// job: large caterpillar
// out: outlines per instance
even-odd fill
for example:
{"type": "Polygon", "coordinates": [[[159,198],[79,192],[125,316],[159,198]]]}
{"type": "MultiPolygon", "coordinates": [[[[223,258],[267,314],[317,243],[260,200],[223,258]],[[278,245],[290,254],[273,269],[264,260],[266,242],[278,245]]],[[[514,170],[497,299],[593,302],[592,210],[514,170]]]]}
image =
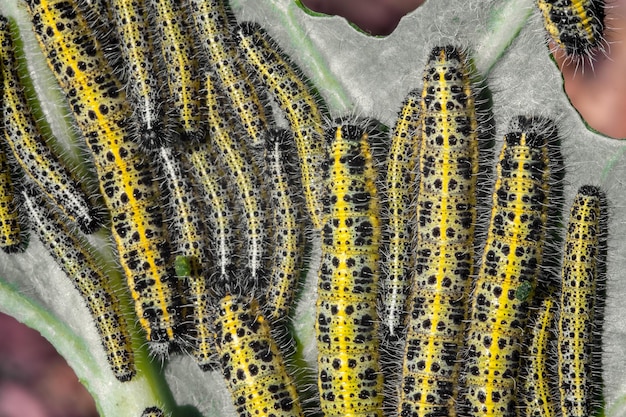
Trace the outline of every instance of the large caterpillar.
{"type": "Polygon", "coordinates": [[[475,282],[470,302],[469,320],[466,332],[466,343],[468,347],[464,355],[465,366],[462,378],[463,386],[459,403],[461,415],[469,416],[517,416],[516,382],[519,371],[523,330],[526,326],[528,301],[535,286],[541,264],[554,166],[559,162],[554,160],[550,149],[556,136],[556,129],[550,121],[522,116],[514,121],[512,131],[506,134],[497,169],[497,177],[494,191],[491,218],[480,270],[475,282]]]}
{"type": "Polygon", "coordinates": [[[478,156],[477,123],[466,58],[454,46],[433,48],[424,72],[424,87],[422,93],[422,139],[419,160],[420,183],[417,198],[417,237],[414,282],[410,297],[409,318],[404,356],[398,413],[403,416],[453,415],[460,367],[457,355],[463,344],[463,333],[472,274],[474,269],[474,228],[476,220],[476,191],[478,168],[478,156]]]}
{"type": "Polygon", "coordinates": [[[228,176],[225,168],[220,165],[217,153],[213,146],[205,141],[190,143],[183,148],[182,156],[185,162],[190,168],[190,173],[201,195],[208,210],[206,217],[210,225],[209,230],[211,234],[212,247],[214,254],[214,263],[213,272],[209,275],[217,275],[222,282],[232,279],[238,267],[237,256],[239,245],[237,241],[239,237],[236,232],[236,222],[231,203],[233,196],[227,180],[228,176]]]}
{"type": "Polygon", "coordinates": [[[245,248],[248,259],[248,268],[250,277],[256,282],[259,278],[264,262],[266,231],[266,224],[264,202],[261,197],[261,187],[258,175],[258,167],[252,158],[246,158],[246,151],[245,142],[238,141],[227,107],[222,106],[223,101],[220,101],[220,92],[211,75],[207,74],[206,83],[208,118],[210,141],[227,168],[231,178],[236,184],[235,192],[243,208],[244,237],[246,244],[245,248]]]}
{"type": "Polygon", "coordinates": [[[187,26],[188,6],[179,0],[149,0],[151,6],[154,11],[158,36],[156,44],[160,47],[162,65],[165,69],[165,73],[169,89],[168,104],[168,114],[173,120],[177,128],[182,134],[183,138],[197,140],[203,137],[205,115],[202,109],[201,81],[199,64],[191,28],[187,26]]]}
{"type": "Polygon", "coordinates": [[[17,63],[8,20],[0,16],[1,73],[0,78],[4,84],[3,109],[4,119],[4,138],[13,152],[15,159],[26,173],[40,188],[45,195],[49,198],[74,222],[86,233],[92,233],[101,225],[97,213],[79,182],[71,173],[70,169],[62,163],[47,145],[37,125],[33,114],[27,101],[18,73],[17,63]]]}
{"type": "Polygon", "coordinates": [[[572,206],[565,243],[562,267],[560,309],[557,322],[557,355],[558,385],[560,393],[560,408],[564,417],[580,417],[593,415],[596,407],[599,393],[594,374],[595,358],[594,348],[597,344],[596,323],[598,319],[595,315],[598,286],[604,277],[600,276],[601,264],[604,260],[603,248],[607,233],[606,218],[606,199],[602,190],[592,186],[584,186],[579,189],[572,206]]]}
{"type": "Polygon", "coordinates": [[[236,115],[254,147],[261,147],[262,142],[265,137],[268,125],[268,120],[265,109],[239,56],[238,48],[234,41],[231,31],[234,24],[234,18],[226,0],[189,0],[192,15],[195,22],[196,32],[201,40],[202,48],[219,80],[219,88],[226,94],[236,115]]]}
{"type": "Polygon", "coordinates": [[[213,337],[207,325],[211,314],[209,306],[209,279],[212,269],[208,242],[210,236],[204,221],[205,203],[198,197],[197,190],[192,189],[192,184],[181,162],[180,153],[169,147],[161,147],[158,152],[159,163],[164,180],[165,193],[168,198],[168,216],[169,236],[172,243],[172,253],[178,257],[185,257],[189,265],[189,269],[183,278],[178,274],[178,278],[182,280],[180,288],[184,295],[184,304],[182,310],[185,321],[190,319],[191,323],[182,322],[189,327],[192,346],[192,352],[199,366],[205,370],[210,367],[211,357],[214,351],[213,344],[213,337]]]}
{"type": "Polygon", "coordinates": [[[145,0],[110,0],[110,8],[119,40],[123,73],[126,83],[127,98],[132,102],[136,135],[135,140],[147,150],[154,150],[165,141],[163,125],[163,112],[159,93],[153,41],[148,30],[146,30],[148,19],[146,4],[145,0]]]}
{"type": "Polygon", "coordinates": [[[158,186],[153,181],[156,176],[146,156],[132,139],[134,133],[128,121],[131,114],[122,86],[105,60],[99,46],[84,18],[79,12],[74,2],[66,0],[28,0],[34,30],[50,66],[68,100],[71,110],[93,156],[102,194],[112,219],[112,232],[131,293],[135,302],[135,311],[155,353],[164,353],[174,338],[178,320],[177,297],[174,290],[174,276],[170,263],[170,254],[161,212],[158,186]]]}
{"type": "Polygon", "coordinates": [[[377,299],[379,272],[379,251],[381,230],[377,189],[375,184],[376,176],[368,135],[361,127],[345,124],[328,129],[328,156],[325,165],[326,190],[322,234],[322,259],[319,271],[316,327],[318,354],[318,383],[322,410],[325,416],[363,415],[382,416],[383,380],[379,362],[377,299]]]}
{"type": "Polygon", "coordinates": [[[389,151],[385,184],[386,202],[384,220],[382,259],[383,272],[381,282],[381,318],[383,338],[388,341],[393,342],[404,339],[406,331],[406,319],[412,271],[414,266],[413,239],[415,216],[411,211],[416,188],[416,177],[415,169],[421,141],[421,91],[413,90],[408,94],[398,115],[397,121],[394,127],[389,151]]]}
{"type": "Polygon", "coordinates": [[[274,245],[269,272],[265,302],[265,311],[270,322],[279,322],[284,321],[292,310],[299,282],[304,252],[304,226],[302,219],[301,201],[299,191],[295,185],[300,181],[293,182],[295,167],[290,165],[290,152],[291,134],[283,130],[276,131],[271,130],[266,141],[265,167],[271,182],[268,192],[270,201],[268,209],[272,212],[274,245]]]}

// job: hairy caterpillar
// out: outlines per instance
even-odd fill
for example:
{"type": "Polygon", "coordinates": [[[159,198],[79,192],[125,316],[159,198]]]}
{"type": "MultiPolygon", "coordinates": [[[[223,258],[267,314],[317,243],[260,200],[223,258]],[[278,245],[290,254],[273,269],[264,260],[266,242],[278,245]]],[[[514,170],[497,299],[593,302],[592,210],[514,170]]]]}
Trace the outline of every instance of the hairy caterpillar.
{"type": "Polygon", "coordinates": [[[99,264],[86,241],[78,236],[61,220],[59,215],[48,207],[32,185],[28,185],[22,193],[25,208],[32,228],[56,262],[71,280],[85,302],[93,318],[107,356],[109,364],[116,378],[123,382],[131,380],[135,373],[134,354],[128,327],[124,319],[119,300],[111,286],[109,275],[99,264]]]}
{"type": "Polygon", "coordinates": [[[580,417],[593,415],[596,407],[599,393],[594,373],[594,348],[598,335],[594,333],[598,319],[596,315],[598,286],[603,278],[600,273],[604,256],[602,252],[607,233],[606,216],[606,199],[603,192],[595,186],[582,186],[578,191],[571,209],[566,238],[562,266],[560,308],[557,323],[557,370],[561,412],[568,417],[580,417]]]}
{"type": "Polygon", "coordinates": [[[132,139],[134,132],[128,122],[131,112],[120,82],[115,78],[85,20],[71,0],[27,0],[32,19],[33,28],[50,66],[67,98],[76,121],[93,156],[102,194],[112,219],[112,232],[131,293],[135,302],[135,311],[155,353],[164,353],[174,339],[178,320],[177,296],[174,289],[174,274],[170,264],[170,254],[161,212],[159,190],[153,180],[156,176],[146,156],[132,139]]]}
{"type": "Polygon", "coordinates": [[[473,93],[470,86],[469,71],[465,56],[452,45],[432,49],[424,74],[422,100],[422,136],[418,170],[420,178],[417,200],[417,237],[414,282],[409,301],[409,316],[403,364],[398,413],[403,416],[453,415],[461,364],[456,357],[463,344],[463,333],[472,274],[474,270],[474,237],[476,218],[476,194],[478,167],[478,135],[473,93]]]}
{"type": "Polygon", "coordinates": [[[557,134],[553,123],[543,119],[520,116],[512,124],[512,131],[506,134],[497,169],[497,175],[493,198],[491,217],[480,270],[474,283],[470,303],[469,320],[466,330],[466,349],[464,360],[463,382],[459,404],[462,416],[515,416],[517,412],[516,383],[519,371],[522,338],[527,319],[527,308],[538,276],[542,258],[551,187],[555,165],[559,163],[551,149],[557,134]],[[530,287],[525,297],[519,297],[518,289],[523,286],[530,287]]]}
{"type": "Polygon", "coordinates": [[[322,174],[321,169],[324,156],[323,131],[323,115],[319,101],[312,87],[303,79],[299,70],[284,55],[276,43],[259,25],[252,23],[244,23],[236,28],[236,34],[240,42],[241,48],[249,64],[284,112],[293,133],[300,161],[301,176],[307,208],[315,229],[321,229],[322,221],[322,205],[321,196],[323,191],[322,174]]]}
{"type": "Polygon", "coordinates": [[[393,342],[404,338],[406,331],[406,318],[411,279],[414,263],[414,257],[412,250],[415,217],[411,212],[416,186],[415,168],[421,141],[421,90],[412,90],[407,96],[399,113],[393,130],[385,180],[386,203],[385,224],[383,235],[381,294],[381,318],[383,337],[393,342]]]}
{"type": "Polygon", "coordinates": [[[41,189],[44,194],[52,201],[74,222],[86,233],[91,233],[98,229],[101,223],[95,210],[85,192],[81,187],[78,180],[72,175],[70,169],[64,165],[48,146],[37,126],[24,92],[17,70],[17,63],[8,20],[0,15],[1,76],[4,86],[3,108],[4,116],[4,139],[11,149],[16,160],[25,172],[41,189]]]}
{"type": "Polygon", "coordinates": [[[383,389],[383,377],[379,362],[377,299],[379,272],[380,221],[378,195],[375,183],[376,173],[367,133],[361,127],[345,124],[328,129],[328,157],[325,163],[327,191],[325,198],[324,217],[322,232],[322,256],[318,279],[318,297],[316,307],[316,325],[318,356],[318,383],[322,410],[325,416],[362,415],[382,415],[383,389]]]}
{"type": "Polygon", "coordinates": [[[202,47],[208,58],[210,64],[217,74],[219,81],[219,87],[225,94],[230,102],[235,113],[254,147],[260,147],[266,133],[268,122],[266,111],[248,74],[239,57],[238,48],[234,41],[231,31],[234,24],[234,18],[226,0],[189,0],[191,11],[195,25],[197,34],[201,40],[202,47]]]}

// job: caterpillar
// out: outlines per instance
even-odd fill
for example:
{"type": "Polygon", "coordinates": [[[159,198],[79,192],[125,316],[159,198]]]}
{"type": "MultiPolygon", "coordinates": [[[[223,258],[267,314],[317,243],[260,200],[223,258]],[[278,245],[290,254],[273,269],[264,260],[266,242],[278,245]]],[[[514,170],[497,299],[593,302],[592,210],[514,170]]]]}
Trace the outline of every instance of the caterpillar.
{"type": "Polygon", "coordinates": [[[156,44],[160,47],[162,67],[164,67],[169,89],[168,103],[169,115],[175,122],[184,139],[197,140],[204,136],[204,128],[203,124],[205,117],[202,107],[201,80],[198,60],[191,28],[186,25],[187,6],[179,0],[151,0],[150,4],[153,10],[158,35],[156,44]]]}
{"type": "Polygon", "coordinates": [[[389,152],[385,185],[386,199],[383,234],[381,296],[382,310],[380,314],[384,341],[396,342],[404,338],[406,329],[406,314],[408,297],[410,290],[410,277],[414,264],[412,249],[415,216],[411,212],[416,181],[415,168],[421,140],[421,90],[410,91],[403,103],[393,130],[389,152]]]}
{"type": "Polygon", "coordinates": [[[294,166],[290,165],[290,152],[291,133],[284,130],[271,130],[266,141],[266,151],[265,156],[267,176],[271,184],[267,187],[270,201],[269,208],[272,214],[274,227],[272,243],[274,242],[273,250],[265,300],[265,311],[268,319],[271,323],[282,321],[288,317],[293,305],[301,272],[304,250],[304,225],[301,219],[302,213],[300,209],[299,191],[294,185],[294,166]]]}
{"type": "Polygon", "coordinates": [[[322,198],[323,188],[321,167],[324,157],[323,128],[324,122],[323,105],[311,86],[302,77],[301,72],[287,59],[274,40],[257,24],[247,22],[238,26],[235,31],[243,53],[249,65],[262,83],[267,88],[286,116],[293,134],[300,161],[301,179],[308,211],[315,229],[320,230],[322,225],[322,198]]]}
{"type": "Polygon", "coordinates": [[[136,135],[134,139],[147,150],[152,150],[164,144],[166,140],[163,125],[163,110],[160,103],[161,99],[159,93],[153,41],[147,29],[149,20],[147,14],[146,2],[142,0],[110,0],[110,7],[119,41],[124,78],[126,82],[127,99],[132,103],[136,135]]]}
{"type": "Polygon", "coordinates": [[[370,415],[382,416],[383,388],[383,377],[379,362],[379,352],[377,298],[379,274],[379,251],[381,230],[375,168],[367,133],[357,125],[342,124],[327,129],[328,157],[325,163],[325,182],[327,186],[324,209],[324,219],[322,231],[322,255],[318,278],[318,296],[316,304],[316,328],[318,355],[318,384],[322,411],[325,416],[370,415]]]}
{"type": "Polygon", "coordinates": [[[173,273],[170,263],[170,252],[160,207],[161,203],[158,185],[153,182],[156,175],[146,156],[133,140],[133,128],[128,122],[131,113],[122,86],[108,65],[83,16],[78,11],[74,2],[66,0],[27,0],[35,33],[62,90],[65,94],[78,126],[84,137],[93,157],[101,191],[112,220],[111,230],[116,244],[119,259],[135,304],[136,314],[154,353],[164,354],[174,339],[179,320],[173,273]]]}
{"type": "Polygon", "coordinates": [[[1,68],[4,87],[3,107],[4,115],[4,139],[11,149],[16,160],[23,170],[62,211],[86,233],[91,233],[98,229],[101,223],[95,209],[76,178],[71,174],[70,169],[63,164],[47,145],[36,123],[27,100],[17,71],[18,67],[8,20],[0,15],[0,26],[1,68]]]}
{"type": "Polygon", "coordinates": [[[48,206],[30,183],[20,192],[33,231],[39,238],[55,261],[71,280],[86,304],[94,320],[111,369],[118,380],[123,382],[130,381],[136,373],[133,350],[128,327],[124,319],[119,300],[110,284],[109,271],[103,270],[87,242],[74,233],[60,218],[59,214],[48,206]]]}
{"type": "Polygon", "coordinates": [[[550,37],[568,56],[572,57],[590,55],[593,49],[601,45],[603,39],[605,11],[605,0],[537,0],[536,3],[542,14],[544,26],[550,37]]]}
{"type": "Polygon", "coordinates": [[[24,251],[27,245],[28,239],[22,228],[20,221],[20,214],[18,210],[18,204],[15,193],[16,191],[13,183],[12,170],[8,160],[3,145],[0,144],[0,248],[6,253],[15,253],[24,251]]]}
{"type": "Polygon", "coordinates": [[[246,250],[248,261],[247,267],[249,271],[249,275],[255,283],[259,280],[264,264],[264,248],[266,236],[265,231],[266,227],[265,210],[261,196],[261,187],[258,176],[258,168],[251,158],[245,158],[246,149],[243,143],[238,141],[232,125],[228,116],[228,107],[224,107],[220,101],[220,92],[212,78],[208,73],[206,79],[208,119],[210,140],[219,156],[224,162],[231,177],[236,183],[236,192],[243,206],[244,216],[244,236],[246,243],[246,250]]]}
{"type": "Polygon", "coordinates": [[[457,355],[463,344],[463,333],[472,274],[474,270],[474,232],[476,220],[476,195],[478,168],[478,134],[476,114],[469,76],[469,68],[464,55],[455,46],[434,47],[429,57],[424,73],[422,96],[422,136],[418,169],[420,177],[417,199],[417,237],[414,281],[409,300],[409,316],[399,397],[398,414],[409,416],[450,415],[454,412],[460,367],[457,355]]]}
{"type": "Polygon", "coordinates": [[[524,415],[528,417],[556,417],[556,403],[554,397],[554,390],[552,379],[554,369],[551,365],[551,342],[554,338],[555,324],[555,312],[558,306],[550,297],[542,301],[537,311],[535,320],[530,332],[529,351],[525,366],[526,377],[523,382],[524,400],[524,415]]]}
{"type": "Polygon", "coordinates": [[[209,284],[208,280],[212,267],[208,248],[209,234],[202,215],[205,211],[203,201],[195,196],[196,194],[182,164],[179,152],[169,147],[161,147],[158,152],[159,163],[164,180],[164,193],[168,198],[168,216],[169,236],[172,243],[172,252],[178,257],[185,257],[188,262],[188,269],[183,276],[176,274],[183,282],[182,289],[184,296],[183,313],[184,319],[191,319],[190,334],[192,341],[192,353],[198,364],[204,370],[210,367],[210,360],[213,353],[213,337],[207,325],[211,312],[209,306],[209,284]]]}
{"type": "Polygon", "coordinates": [[[562,265],[560,307],[557,323],[557,364],[558,384],[560,395],[560,408],[564,417],[579,417],[593,415],[597,404],[598,389],[595,384],[594,369],[594,349],[599,334],[595,334],[597,318],[595,313],[598,285],[603,278],[600,274],[603,257],[602,251],[607,232],[606,223],[606,199],[603,192],[595,186],[582,186],[578,191],[571,209],[566,238],[562,265]]]}
{"type": "Polygon", "coordinates": [[[551,121],[533,117],[520,116],[512,122],[510,132],[505,135],[505,141],[498,161],[496,182],[492,198],[491,218],[479,273],[474,282],[465,336],[467,349],[464,353],[463,383],[459,404],[461,414],[469,416],[515,416],[517,412],[516,385],[520,364],[520,352],[524,328],[527,320],[527,308],[537,281],[542,258],[551,187],[558,162],[552,149],[557,136],[556,128],[551,121]],[[518,288],[527,286],[525,297],[519,297],[518,288]]]}
{"type": "Polygon", "coordinates": [[[258,303],[254,298],[242,295],[238,296],[228,294],[219,301],[215,323],[216,345],[223,374],[238,415],[243,416],[263,415],[281,417],[304,416],[293,379],[287,372],[284,359],[270,332],[270,328],[259,308],[258,303]]]}
{"type": "Polygon", "coordinates": [[[217,275],[222,282],[226,282],[232,280],[235,273],[239,266],[237,259],[239,249],[236,219],[230,202],[233,198],[228,182],[228,176],[224,168],[220,166],[220,161],[213,146],[206,141],[187,143],[182,149],[182,157],[185,165],[189,166],[192,179],[204,201],[208,211],[206,217],[211,235],[210,241],[213,245],[214,257],[214,267],[211,276],[217,275]]]}
{"type": "Polygon", "coordinates": [[[158,407],[154,406],[155,407],[147,407],[142,413],[141,417],[164,417],[165,415],[163,411],[158,407]]]}
{"type": "Polygon", "coordinates": [[[189,0],[192,16],[195,23],[196,33],[201,40],[202,48],[219,80],[219,87],[226,95],[236,115],[249,138],[253,147],[262,149],[262,142],[265,137],[268,125],[268,117],[264,106],[245,68],[239,58],[239,51],[231,33],[234,17],[226,0],[189,0]]]}

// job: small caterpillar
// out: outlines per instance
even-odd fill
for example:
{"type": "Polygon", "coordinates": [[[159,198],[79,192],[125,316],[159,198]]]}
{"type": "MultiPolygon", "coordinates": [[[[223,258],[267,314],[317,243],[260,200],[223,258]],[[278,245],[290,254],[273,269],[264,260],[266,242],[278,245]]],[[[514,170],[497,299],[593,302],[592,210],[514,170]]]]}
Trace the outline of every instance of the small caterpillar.
{"type": "Polygon", "coordinates": [[[93,156],[102,194],[112,219],[112,232],[135,306],[136,313],[154,352],[158,354],[166,352],[174,338],[178,321],[177,295],[174,290],[174,274],[170,264],[170,254],[160,207],[159,186],[152,181],[156,176],[147,157],[132,139],[134,132],[128,122],[131,113],[121,84],[114,76],[84,18],[78,11],[74,2],[66,0],[27,0],[33,23],[33,28],[50,66],[67,98],[76,121],[93,156]]]}
{"type": "MultiPolygon", "coordinates": [[[[192,352],[199,366],[204,370],[210,368],[210,359],[213,352],[213,336],[208,328],[210,314],[208,280],[212,268],[208,248],[209,234],[202,215],[205,211],[203,201],[196,197],[196,193],[191,184],[182,165],[179,153],[169,147],[163,147],[158,150],[159,163],[162,174],[165,179],[165,193],[168,198],[168,214],[169,236],[172,243],[172,252],[179,257],[185,257],[188,262],[188,271],[184,274],[182,291],[185,295],[185,301],[183,315],[191,319],[192,352]]],[[[180,280],[181,275],[177,274],[180,280]]]]}
{"type": "Polygon", "coordinates": [[[416,181],[415,168],[421,140],[421,90],[412,90],[407,96],[400,111],[394,128],[388,157],[387,174],[385,178],[386,206],[385,225],[383,233],[383,257],[382,262],[383,270],[381,284],[381,300],[382,310],[380,314],[384,338],[393,342],[404,338],[406,330],[406,315],[408,297],[410,290],[410,277],[414,263],[412,245],[415,217],[410,211],[415,193],[416,181]]]}
{"type": "Polygon", "coordinates": [[[0,144],[0,248],[6,253],[14,253],[24,251],[27,245],[27,238],[24,233],[20,224],[20,218],[15,195],[15,189],[13,185],[12,171],[2,144],[0,144]]]}
{"type": "Polygon", "coordinates": [[[86,194],[70,171],[49,148],[38,128],[28,103],[17,71],[18,67],[8,20],[0,15],[1,76],[4,86],[3,108],[4,114],[4,139],[11,149],[16,160],[26,173],[57,206],[74,222],[79,226],[84,233],[91,233],[98,229],[101,223],[94,208],[86,194]]]}
{"type": "Polygon", "coordinates": [[[169,90],[168,102],[169,114],[174,120],[185,139],[197,140],[204,135],[203,123],[205,116],[202,110],[201,83],[199,67],[193,36],[190,29],[186,24],[186,14],[188,9],[184,3],[179,0],[150,0],[150,4],[154,12],[158,36],[158,46],[160,46],[162,65],[165,69],[165,73],[169,90]]]}
{"type": "Polygon", "coordinates": [[[463,385],[459,404],[461,416],[517,416],[516,382],[519,370],[522,338],[527,319],[527,307],[533,296],[527,295],[522,301],[518,296],[518,288],[528,282],[532,290],[536,285],[542,258],[551,187],[556,161],[551,148],[557,135],[556,128],[550,121],[520,116],[512,124],[514,130],[506,134],[497,169],[497,177],[493,194],[491,218],[480,271],[473,285],[466,331],[466,349],[464,360],[463,385]]]}
{"type": "Polygon", "coordinates": [[[165,415],[161,409],[155,406],[156,407],[149,407],[145,409],[142,413],[141,417],[164,417],[165,415]]]}
{"type": "Polygon", "coordinates": [[[214,256],[214,268],[216,272],[209,275],[216,275],[223,283],[231,280],[238,266],[236,259],[239,248],[236,222],[231,203],[233,197],[228,182],[228,174],[220,166],[218,157],[213,145],[203,141],[186,144],[183,149],[182,156],[186,165],[190,167],[190,173],[208,210],[206,218],[210,225],[209,230],[211,234],[210,242],[213,246],[214,256]]]}
{"type": "Polygon", "coordinates": [[[461,363],[457,359],[457,354],[462,347],[468,299],[474,267],[474,235],[476,219],[476,195],[478,167],[478,134],[476,114],[466,58],[456,47],[448,46],[433,48],[424,72],[422,99],[422,137],[419,161],[419,190],[417,194],[417,237],[414,281],[409,300],[409,321],[405,347],[398,413],[403,416],[450,415],[454,413],[461,363]]]}
{"type": "Polygon", "coordinates": [[[525,368],[526,377],[523,383],[524,397],[525,401],[524,408],[524,415],[528,417],[556,417],[556,403],[551,378],[554,369],[550,366],[551,358],[550,343],[554,336],[556,303],[550,298],[544,300],[538,310],[530,333],[529,350],[525,368]]]}
{"type": "Polygon", "coordinates": [[[354,125],[339,125],[328,130],[328,157],[325,163],[327,193],[324,199],[324,219],[322,231],[322,256],[318,279],[318,297],[316,305],[316,327],[318,354],[318,383],[322,412],[327,416],[359,415],[382,416],[383,388],[383,377],[379,362],[377,299],[379,272],[379,251],[381,230],[375,168],[367,133],[361,128],[354,125]]]}
{"type": "Polygon", "coordinates": [[[323,188],[321,167],[324,156],[324,146],[323,115],[319,101],[312,87],[307,84],[302,78],[301,73],[294,64],[287,60],[275,41],[258,25],[254,23],[242,23],[235,32],[240,42],[241,48],[249,64],[284,112],[290,125],[290,129],[293,133],[300,161],[301,176],[308,211],[314,226],[319,231],[322,226],[322,198],[323,188]]]}
{"type": "Polygon", "coordinates": [[[134,139],[147,150],[153,150],[165,142],[163,123],[163,110],[160,103],[161,98],[159,94],[153,41],[147,30],[148,24],[147,8],[144,0],[109,0],[119,42],[122,61],[124,78],[126,82],[127,99],[131,102],[136,128],[134,139]]]}
{"type": "Polygon", "coordinates": [[[537,5],[542,14],[544,26],[552,40],[570,57],[589,55],[593,49],[599,46],[603,41],[605,10],[605,0],[536,0],[537,5]]]}
{"type": "Polygon", "coordinates": [[[75,234],[60,218],[56,211],[48,207],[32,186],[27,186],[21,193],[31,226],[52,257],[71,280],[85,302],[93,318],[107,356],[109,364],[116,378],[123,382],[131,380],[135,374],[134,356],[128,327],[124,319],[119,300],[111,287],[109,274],[102,269],[86,241],[75,234]]]}
{"type": "Polygon", "coordinates": [[[219,99],[220,93],[210,75],[207,74],[206,81],[208,120],[210,139],[220,157],[228,169],[230,176],[236,183],[236,192],[243,206],[244,216],[244,238],[246,242],[246,252],[248,259],[249,274],[253,281],[257,282],[263,267],[265,247],[265,231],[266,227],[265,210],[261,196],[261,186],[259,182],[258,168],[253,161],[245,157],[244,143],[238,142],[228,113],[228,107],[224,107],[219,99]]]}
{"type": "Polygon", "coordinates": [[[565,250],[562,264],[560,309],[557,322],[558,370],[558,383],[560,394],[560,408],[563,416],[572,417],[594,416],[598,392],[593,374],[594,370],[594,347],[597,343],[595,308],[598,284],[603,277],[599,276],[600,264],[603,260],[602,251],[602,240],[606,238],[606,199],[602,190],[592,186],[581,186],[573,203],[565,241],[565,250]]]}
{"type": "Polygon", "coordinates": [[[293,166],[289,166],[289,145],[292,139],[290,131],[271,131],[266,142],[266,152],[265,156],[267,173],[270,183],[268,192],[270,200],[269,209],[272,213],[274,229],[272,242],[274,242],[273,251],[265,300],[267,318],[272,322],[282,321],[288,317],[293,306],[301,271],[305,244],[304,240],[304,225],[301,218],[302,214],[299,204],[299,190],[293,186],[293,166]]]}
{"type": "Polygon", "coordinates": [[[247,296],[227,295],[220,300],[215,322],[216,346],[220,359],[222,371],[238,415],[243,416],[274,416],[278,417],[303,416],[302,410],[294,382],[285,367],[284,359],[271,335],[269,325],[262,314],[255,299],[247,296]]]}
{"type": "Polygon", "coordinates": [[[221,90],[226,94],[242,126],[247,133],[253,147],[262,149],[262,142],[265,137],[268,124],[268,119],[265,108],[243,64],[239,58],[239,51],[231,33],[234,17],[226,0],[189,0],[190,6],[198,37],[202,40],[202,45],[212,67],[218,75],[221,90]]]}

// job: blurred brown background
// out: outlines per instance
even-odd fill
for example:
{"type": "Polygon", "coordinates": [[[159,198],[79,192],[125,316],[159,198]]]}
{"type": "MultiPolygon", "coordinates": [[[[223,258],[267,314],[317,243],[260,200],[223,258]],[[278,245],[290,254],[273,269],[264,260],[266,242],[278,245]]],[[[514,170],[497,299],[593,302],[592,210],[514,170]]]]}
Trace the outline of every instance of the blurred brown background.
{"type": "Polygon", "coordinates": [[[66,362],[47,341],[37,332],[18,322],[10,316],[0,313],[0,394],[0,417],[98,417],[93,399],[82,385],[66,362]]]}
{"type": "Polygon", "coordinates": [[[325,14],[342,16],[352,22],[363,30],[373,35],[388,35],[393,32],[401,18],[408,13],[421,5],[426,0],[302,0],[302,3],[312,10],[325,14]]]}

